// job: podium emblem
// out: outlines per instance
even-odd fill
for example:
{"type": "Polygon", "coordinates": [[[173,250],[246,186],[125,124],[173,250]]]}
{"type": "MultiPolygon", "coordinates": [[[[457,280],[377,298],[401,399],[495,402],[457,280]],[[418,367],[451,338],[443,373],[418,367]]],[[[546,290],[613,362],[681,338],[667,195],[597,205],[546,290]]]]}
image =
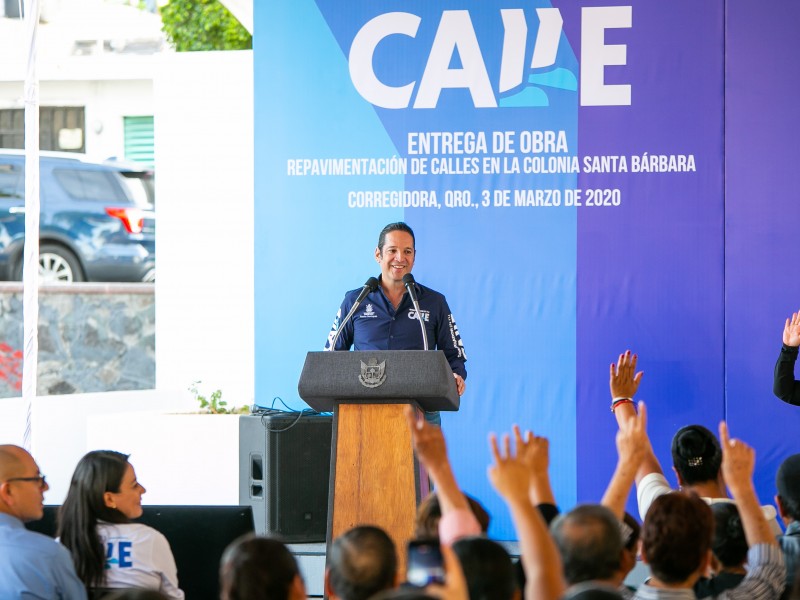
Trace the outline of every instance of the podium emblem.
{"type": "Polygon", "coordinates": [[[362,385],[368,388],[374,388],[383,384],[386,379],[385,370],[385,360],[380,363],[378,363],[376,358],[370,358],[367,364],[361,361],[361,373],[359,377],[359,380],[362,385]]]}

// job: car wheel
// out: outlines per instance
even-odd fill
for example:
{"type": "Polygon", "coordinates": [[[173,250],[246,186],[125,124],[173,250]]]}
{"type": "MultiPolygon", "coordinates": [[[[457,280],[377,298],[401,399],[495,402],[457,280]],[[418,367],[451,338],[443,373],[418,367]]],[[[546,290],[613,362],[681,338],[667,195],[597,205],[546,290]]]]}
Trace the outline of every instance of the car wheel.
{"type": "MultiPolygon", "coordinates": [[[[41,244],[39,251],[39,272],[40,284],[65,283],[85,281],[79,262],[72,252],[61,246],[50,244],[41,244]]],[[[21,255],[16,270],[16,280],[22,280],[23,259],[21,255]]]]}

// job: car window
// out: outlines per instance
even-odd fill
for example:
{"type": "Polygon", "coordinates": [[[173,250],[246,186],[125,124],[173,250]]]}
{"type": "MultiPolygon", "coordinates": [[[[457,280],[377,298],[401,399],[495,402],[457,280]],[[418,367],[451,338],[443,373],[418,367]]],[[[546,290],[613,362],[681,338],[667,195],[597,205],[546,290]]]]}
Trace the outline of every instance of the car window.
{"type": "Polygon", "coordinates": [[[101,202],[115,202],[129,204],[131,200],[113,174],[107,171],[78,169],[54,169],[55,178],[71,198],[78,200],[85,200],[101,202]]]}
{"type": "Polygon", "coordinates": [[[6,163],[0,163],[0,198],[5,199],[15,199],[24,200],[24,191],[22,181],[22,175],[21,170],[18,165],[6,163]]]}

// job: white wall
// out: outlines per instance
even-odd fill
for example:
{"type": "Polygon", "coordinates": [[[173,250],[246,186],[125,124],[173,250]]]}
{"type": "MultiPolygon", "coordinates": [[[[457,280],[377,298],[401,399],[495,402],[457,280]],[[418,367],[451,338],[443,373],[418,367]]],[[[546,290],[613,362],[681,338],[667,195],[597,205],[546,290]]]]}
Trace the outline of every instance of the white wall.
{"type": "Polygon", "coordinates": [[[252,404],[254,392],[253,281],[253,98],[252,51],[178,53],[164,58],[155,78],[155,154],[158,200],[156,238],[158,260],[156,291],[156,388],[161,389],[184,388],[197,379],[202,381],[201,390],[207,393],[219,388],[228,404],[252,404]]]}
{"type": "MultiPolygon", "coordinates": [[[[126,442],[121,434],[117,439],[103,439],[104,447],[92,445],[89,434],[90,430],[89,424],[92,418],[141,411],[145,413],[182,412],[196,409],[196,404],[186,390],[168,391],[143,390],[138,391],[42,396],[33,399],[31,413],[31,452],[51,487],[44,500],[49,504],[60,504],[67,493],[71,476],[78,461],[87,451],[95,449],[127,450],[117,444],[126,442]]],[[[22,444],[26,420],[26,403],[20,398],[0,399],[0,443],[22,444]]]]}
{"type": "MultiPolygon", "coordinates": [[[[86,121],[86,153],[94,157],[105,159],[111,156],[124,157],[124,140],[123,117],[128,116],[145,116],[154,115],[153,91],[152,80],[75,81],[43,81],[40,85],[40,106],[84,106],[86,121]]],[[[0,108],[24,108],[22,82],[0,81],[0,108]]]]}

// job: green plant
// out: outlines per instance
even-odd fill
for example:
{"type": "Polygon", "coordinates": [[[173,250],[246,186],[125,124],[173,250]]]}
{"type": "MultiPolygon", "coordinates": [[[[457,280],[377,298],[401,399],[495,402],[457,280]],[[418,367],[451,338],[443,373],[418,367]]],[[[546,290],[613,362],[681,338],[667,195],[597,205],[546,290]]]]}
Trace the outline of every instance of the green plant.
{"type": "Polygon", "coordinates": [[[250,410],[247,406],[227,408],[227,402],[221,399],[222,395],[222,391],[218,389],[214,391],[207,397],[199,390],[198,385],[203,382],[198,380],[192,383],[188,388],[198,403],[202,412],[209,414],[249,414],[250,410]]]}
{"type": "Polygon", "coordinates": [[[186,51],[236,50],[252,49],[252,36],[227,9],[217,0],[170,0],[160,11],[164,31],[169,40],[179,52],[186,51]]]}

